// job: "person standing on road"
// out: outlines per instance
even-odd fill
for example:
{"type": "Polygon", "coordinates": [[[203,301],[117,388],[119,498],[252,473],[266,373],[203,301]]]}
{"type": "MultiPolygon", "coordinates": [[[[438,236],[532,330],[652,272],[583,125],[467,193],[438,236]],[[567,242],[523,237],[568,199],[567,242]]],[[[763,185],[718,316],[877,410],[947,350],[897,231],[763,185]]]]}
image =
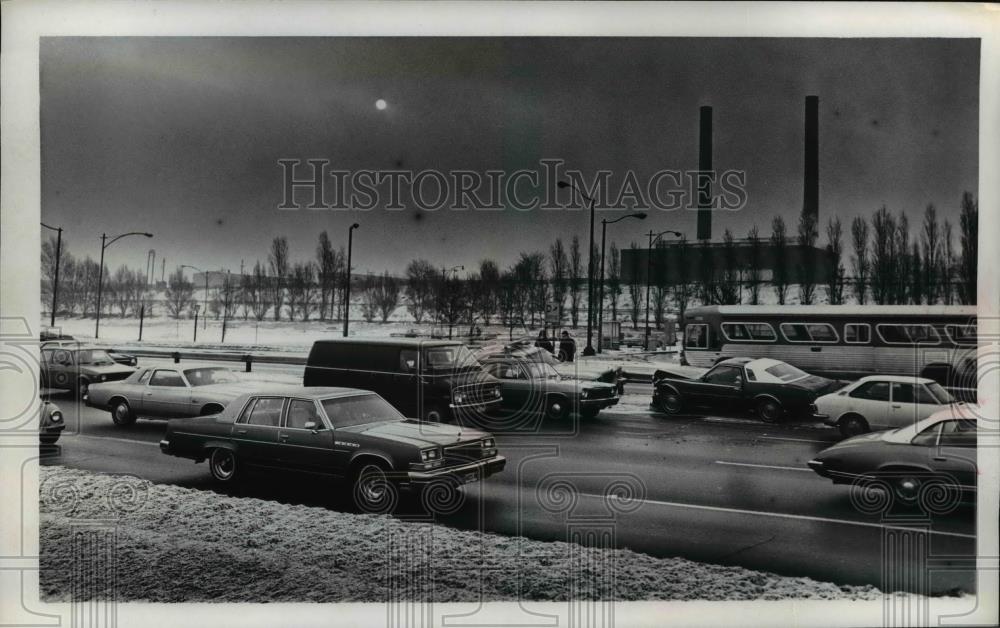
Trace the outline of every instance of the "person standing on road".
{"type": "Polygon", "coordinates": [[[573,362],[575,354],[575,341],[569,336],[568,332],[564,330],[561,335],[559,343],[559,359],[564,362],[573,362]]]}
{"type": "Polygon", "coordinates": [[[550,354],[554,352],[554,347],[552,341],[548,337],[544,327],[539,333],[538,337],[534,346],[547,350],[550,354]]]}

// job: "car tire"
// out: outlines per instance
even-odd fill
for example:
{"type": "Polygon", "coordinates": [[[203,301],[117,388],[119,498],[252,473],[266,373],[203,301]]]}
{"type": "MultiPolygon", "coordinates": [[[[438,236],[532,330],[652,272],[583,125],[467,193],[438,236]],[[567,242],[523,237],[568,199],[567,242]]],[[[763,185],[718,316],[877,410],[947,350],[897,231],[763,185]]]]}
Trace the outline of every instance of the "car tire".
{"type": "Polygon", "coordinates": [[[918,504],[922,487],[925,480],[920,471],[905,469],[898,469],[886,474],[885,480],[891,488],[894,502],[906,507],[912,507],[918,504]]]}
{"type": "Polygon", "coordinates": [[[847,414],[838,421],[838,427],[841,434],[844,438],[849,438],[861,434],[869,432],[870,428],[866,420],[861,416],[857,414],[847,414]]]}
{"type": "Polygon", "coordinates": [[[547,419],[559,421],[566,419],[570,413],[570,404],[566,398],[558,395],[554,395],[547,398],[545,404],[545,414],[547,419]]]}
{"type": "Polygon", "coordinates": [[[354,504],[360,510],[366,513],[389,514],[394,510],[398,500],[398,489],[388,476],[388,470],[384,464],[373,462],[365,462],[357,466],[352,474],[351,484],[354,504]]]}
{"type": "Polygon", "coordinates": [[[234,482],[238,476],[239,466],[238,460],[236,454],[232,450],[224,448],[217,448],[212,450],[209,460],[209,468],[212,476],[217,482],[230,484],[234,482]]]}
{"type": "Polygon", "coordinates": [[[122,426],[132,425],[136,420],[136,416],[125,399],[118,399],[112,406],[110,411],[112,419],[115,425],[122,426]]]}
{"type": "Polygon", "coordinates": [[[764,423],[777,423],[784,417],[784,409],[780,403],[773,399],[766,398],[758,401],[756,407],[758,416],[764,423]]]}
{"type": "Polygon", "coordinates": [[[424,411],[424,421],[432,423],[443,423],[447,421],[447,414],[441,406],[437,405],[431,405],[424,411]]]}
{"type": "Polygon", "coordinates": [[[667,414],[673,415],[678,414],[683,410],[684,404],[683,397],[677,392],[673,390],[667,390],[662,393],[659,405],[660,410],[667,414]]]}
{"type": "Polygon", "coordinates": [[[56,433],[40,434],[39,436],[41,444],[46,445],[54,445],[58,440],[60,435],[57,431],[56,433]]]}

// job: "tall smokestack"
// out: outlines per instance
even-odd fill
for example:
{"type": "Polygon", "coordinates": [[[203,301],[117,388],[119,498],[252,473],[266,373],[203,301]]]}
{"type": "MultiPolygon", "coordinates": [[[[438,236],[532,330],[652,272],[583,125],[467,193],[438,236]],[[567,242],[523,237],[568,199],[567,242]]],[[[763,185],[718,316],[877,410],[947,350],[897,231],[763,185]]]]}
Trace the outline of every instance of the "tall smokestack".
{"type": "Polygon", "coordinates": [[[806,97],[805,107],[804,184],[803,215],[811,215],[818,224],[819,202],[819,192],[818,188],[819,178],[818,147],[818,96],[811,95],[806,97]]]}
{"type": "Polygon", "coordinates": [[[711,219],[712,205],[711,182],[710,173],[712,169],[712,106],[701,106],[700,111],[699,148],[699,171],[698,186],[697,240],[710,240],[712,236],[711,219]]]}

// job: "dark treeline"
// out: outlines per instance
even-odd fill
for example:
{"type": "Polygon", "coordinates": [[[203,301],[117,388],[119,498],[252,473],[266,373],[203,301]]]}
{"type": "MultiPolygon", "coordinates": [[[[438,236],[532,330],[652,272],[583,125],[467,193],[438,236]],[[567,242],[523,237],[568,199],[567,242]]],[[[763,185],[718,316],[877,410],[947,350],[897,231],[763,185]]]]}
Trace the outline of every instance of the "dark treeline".
{"type": "MultiPolygon", "coordinates": [[[[978,202],[967,192],[961,198],[958,226],[940,220],[933,204],[926,207],[918,224],[912,224],[905,212],[892,213],[885,206],[844,226],[836,216],[820,226],[804,216],[790,228],[780,216],[772,219],[768,232],[754,226],[741,241],[727,229],[715,255],[706,247],[683,240],[656,244],[674,248],[673,259],[686,260],[668,273],[661,255],[650,269],[650,285],[645,285],[646,268],[624,268],[617,243],[610,243],[605,261],[604,320],[630,320],[635,328],[644,320],[647,300],[651,321],[660,326],[669,311],[681,313],[691,304],[784,303],[933,304],[975,303],[977,283],[978,202]],[[813,254],[792,258],[795,249],[818,247],[824,257],[821,265],[813,254]],[[771,250],[773,273],[765,268],[764,248],[771,250]]],[[[352,275],[352,316],[360,315],[365,321],[387,322],[401,306],[415,323],[430,322],[455,328],[499,323],[510,329],[539,326],[555,319],[574,328],[585,326],[588,254],[577,236],[568,242],[556,238],[547,251],[521,252],[516,261],[505,268],[487,258],[460,277],[457,268],[440,267],[425,259],[411,260],[401,277],[384,274],[352,275]]],[[[257,260],[246,275],[221,273],[207,295],[209,315],[218,318],[342,321],[347,258],[342,247],[335,250],[326,231],[320,234],[313,259],[291,260],[287,238],[275,236],[265,260],[257,260]]],[[[102,306],[104,313],[123,317],[156,314],[179,318],[192,316],[201,308],[194,285],[177,267],[155,299],[143,273],[123,266],[110,273],[105,267],[102,306]]],[[[64,240],[60,272],[59,315],[95,315],[99,265],[89,257],[77,260],[64,240]]],[[[42,300],[49,304],[55,268],[55,240],[42,245],[42,300]]],[[[593,253],[596,275],[600,266],[600,251],[593,253]]]]}

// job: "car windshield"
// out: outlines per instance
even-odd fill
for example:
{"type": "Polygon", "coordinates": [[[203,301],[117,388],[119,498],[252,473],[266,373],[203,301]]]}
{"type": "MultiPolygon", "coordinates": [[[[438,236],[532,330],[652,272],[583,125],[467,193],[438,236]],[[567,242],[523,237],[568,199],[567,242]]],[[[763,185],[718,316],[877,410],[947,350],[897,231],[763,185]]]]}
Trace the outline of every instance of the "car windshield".
{"type": "Polygon", "coordinates": [[[77,359],[79,364],[101,365],[109,364],[114,364],[114,362],[105,350],[82,350],[77,353],[77,359]]]}
{"type": "Polygon", "coordinates": [[[334,427],[348,427],[392,420],[400,420],[405,419],[395,408],[376,394],[326,399],[321,402],[325,412],[334,427]]]}
{"type": "Polygon", "coordinates": [[[788,382],[797,380],[809,375],[801,370],[795,367],[785,363],[778,363],[765,369],[764,371],[783,382],[788,382]]]}
{"type": "Polygon", "coordinates": [[[544,378],[551,379],[560,377],[559,373],[549,364],[545,362],[535,362],[527,365],[531,378],[544,378]]]}
{"type": "Polygon", "coordinates": [[[451,345],[453,346],[436,347],[427,349],[425,353],[427,365],[433,369],[466,368],[481,366],[470,351],[463,345],[451,345]]]}
{"type": "Polygon", "coordinates": [[[198,368],[185,370],[184,374],[191,385],[195,387],[216,384],[239,382],[238,378],[231,370],[221,367],[211,367],[209,368],[198,368]]]}
{"type": "Polygon", "coordinates": [[[927,387],[937,399],[937,400],[943,404],[953,403],[955,399],[946,389],[936,382],[933,382],[927,385],[927,387]]]}

